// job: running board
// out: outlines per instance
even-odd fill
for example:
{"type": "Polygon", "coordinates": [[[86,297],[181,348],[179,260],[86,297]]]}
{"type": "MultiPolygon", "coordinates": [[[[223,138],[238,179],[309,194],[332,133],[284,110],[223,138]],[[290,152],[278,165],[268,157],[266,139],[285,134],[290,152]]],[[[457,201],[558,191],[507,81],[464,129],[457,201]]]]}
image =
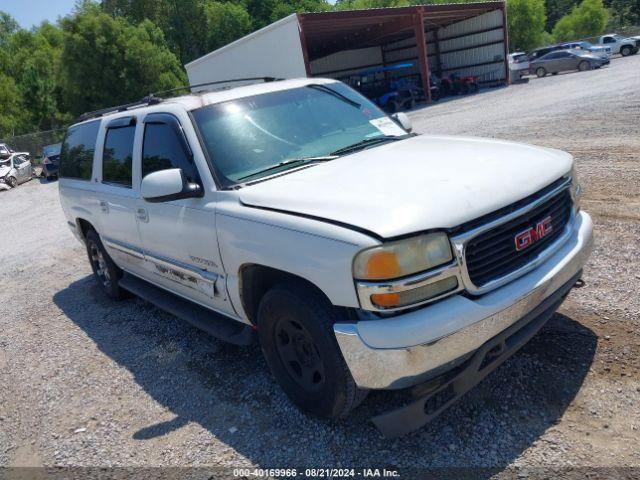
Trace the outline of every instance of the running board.
{"type": "Polygon", "coordinates": [[[166,311],[217,338],[236,345],[249,345],[255,341],[255,333],[251,327],[240,322],[226,317],[211,310],[193,303],[126,272],[119,282],[119,286],[161,309],[166,311]]]}

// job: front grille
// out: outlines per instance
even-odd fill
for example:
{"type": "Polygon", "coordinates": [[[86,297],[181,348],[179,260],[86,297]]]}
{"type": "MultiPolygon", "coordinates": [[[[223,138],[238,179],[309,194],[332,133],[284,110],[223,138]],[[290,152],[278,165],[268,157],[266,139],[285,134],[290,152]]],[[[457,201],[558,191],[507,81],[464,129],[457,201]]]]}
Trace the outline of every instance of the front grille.
{"type": "Polygon", "coordinates": [[[465,256],[468,274],[470,279],[476,287],[481,287],[492,281],[500,278],[524,266],[532,261],[562,234],[571,216],[572,202],[569,190],[565,189],[534,209],[508,222],[498,226],[471,239],[467,244],[465,256]],[[551,215],[551,232],[528,247],[520,251],[516,250],[515,236],[531,227],[535,228],[536,224],[551,215]]]}

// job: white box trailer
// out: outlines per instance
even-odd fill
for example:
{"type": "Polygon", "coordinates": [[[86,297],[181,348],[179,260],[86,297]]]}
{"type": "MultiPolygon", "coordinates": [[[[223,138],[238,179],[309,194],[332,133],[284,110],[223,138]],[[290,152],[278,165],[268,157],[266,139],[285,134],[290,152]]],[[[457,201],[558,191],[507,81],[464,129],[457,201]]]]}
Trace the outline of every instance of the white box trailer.
{"type": "Polygon", "coordinates": [[[412,76],[418,79],[430,99],[429,77],[431,72],[443,75],[479,76],[482,83],[507,84],[509,80],[506,6],[503,1],[461,4],[441,4],[362,10],[293,14],[185,65],[191,85],[241,78],[260,77],[290,78],[315,76],[344,79],[353,73],[410,62],[413,66],[411,71],[388,74],[412,76]]]}
{"type": "Polygon", "coordinates": [[[219,81],[236,78],[261,77],[269,76],[283,78],[307,77],[305,62],[300,37],[298,17],[295,13],[280,20],[185,65],[190,85],[219,81]]]}

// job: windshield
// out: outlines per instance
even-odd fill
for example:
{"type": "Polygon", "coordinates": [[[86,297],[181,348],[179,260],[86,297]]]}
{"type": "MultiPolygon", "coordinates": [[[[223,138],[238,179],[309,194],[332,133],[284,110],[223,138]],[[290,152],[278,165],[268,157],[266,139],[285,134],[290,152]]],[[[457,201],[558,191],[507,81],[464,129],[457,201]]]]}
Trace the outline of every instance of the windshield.
{"type": "Polygon", "coordinates": [[[341,154],[340,150],[356,144],[363,145],[375,144],[375,138],[383,141],[387,138],[403,137],[408,134],[388,117],[374,104],[342,83],[318,84],[244,98],[196,109],[192,113],[208,153],[221,181],[228,186],[249,178],[255,180],[302,164],[291,160],[330,160],[333,154],[341,154]]]}

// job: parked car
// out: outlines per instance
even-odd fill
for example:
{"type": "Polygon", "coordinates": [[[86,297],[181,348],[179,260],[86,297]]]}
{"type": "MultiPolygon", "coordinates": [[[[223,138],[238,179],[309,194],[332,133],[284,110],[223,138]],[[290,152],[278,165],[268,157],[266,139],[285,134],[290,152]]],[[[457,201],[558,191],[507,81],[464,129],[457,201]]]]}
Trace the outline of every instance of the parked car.
{"type": "Polygon", "coordinates": [[[590,42],[584,41],[578,41],[576,42],[571,42],[562,44],[563,48],[570,49],[581,50],[592,53],[605,59],[609,59],[612,53],[611,47],[602,45],[595,45],[590,42]]]}
{"type": "Polygon", "coordinates": [[[563,50],[565,48],[561,44],[556,45],[551,45],[535,49],[526,54],[530,62],[532,62],[544,56],[553,51],[563,50]]]}
{"type": "Polygon", "coordinates": [[[517,81],[529,73],[529,59],[526,53],[522,52],[516,52],[509,54],[509,63],[510,77],[512,81],[517,81]]]}
{"type": "Polygon", "coordinates": [[[31,179],[32,177],[32,166],[30,161],[28,152],[15,152],[10,154],[8,158],[0,161],[0,181],[12,188],[31,179]]]}
{"type": "Polygon", "coordinates": [[[59,142],[58,144],[54,144],[43,147],[43,152],[41,176],[47,180],[53,178],[57,178],[58,174],[59,160],[61,144],[59,142]]]}
{"type": "Polygon", "coordinates": [[[575,70],[584,71],[610,64],[610,60],[593,54],[578,50],[560,50],[551,52],[530,63],[530,70],[534,72],[539,77],[544,77],[549,73],[556,74],[560,72],[575,70]]]}
{"type": "Polygon", "coordinates": [[[623,56],[628,56],[637,53],[640,47],[640,40],[633,39],[617,34],[607,34],[599,37],[598,44],[607,46],[611,48],[612,54],[620,54],[623,56]]]}
{"type": "Polygon", "coordinates": [[[61,147],[59,195],[69,228],[85,246],[94,275],[106,295],[119,300],[128,290],[218,337],[241,345],[258,340],[271,372],[295,405],[305,412],[328,418],[342,417],[362,401],[370,389],[406,389],[416,386],[412,403],[372,419],[385,436],[397,436],[425,424],[511,356],[539,330],[576,284],[592,247],[592,220],[580,207],[580,190],[570,153],[500,140],[412,134],[410,120],[403,112],[389,117],[379,107],[341,82],[329,79],[301,78],[188,95],[125,106],[88,114],[69,128],[61,147]]]}

